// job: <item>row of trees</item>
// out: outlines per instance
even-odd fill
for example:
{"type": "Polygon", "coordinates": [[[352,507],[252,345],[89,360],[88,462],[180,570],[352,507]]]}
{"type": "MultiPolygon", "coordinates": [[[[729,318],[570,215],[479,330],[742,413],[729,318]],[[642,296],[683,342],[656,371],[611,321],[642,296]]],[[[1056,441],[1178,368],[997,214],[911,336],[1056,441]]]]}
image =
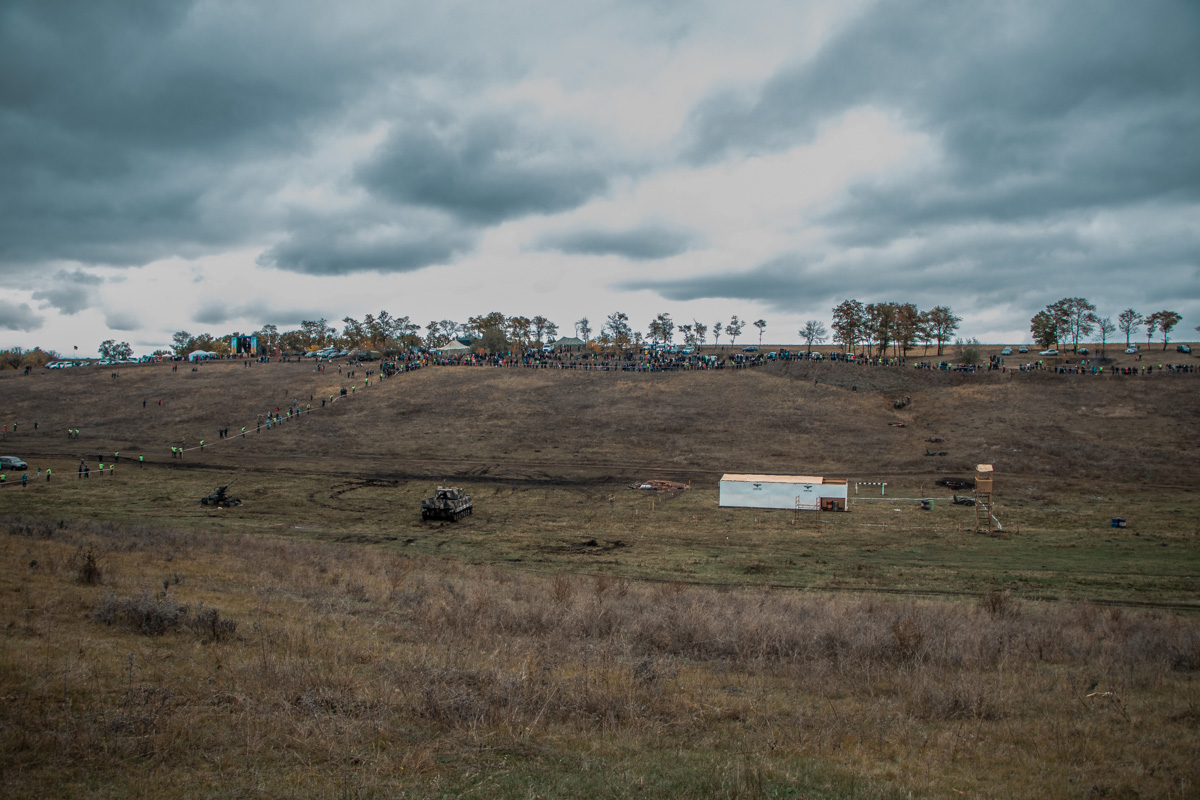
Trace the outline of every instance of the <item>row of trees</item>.
{"type": "Polygon", "coordinates": [[[1115,324],[1110,317],[1100,317],[1096,312],[1096,306],[1083,297],[1064,298],[1048,305],[1031,319],[1030,329],[1035,343],[1044,348],[1058,347],[1070,341],[1073,351],[1078,351],[1080,340],[1095,334],[1099,334],[1102,352],[1106,349],[1107,341],[1118,330],[1125,334],[1126,349],[1130,346],[1131,339],[1143,325],[1146,329],[1148,347],[1156,332],[1161,331],[1164,351],[1167,346],[1170,333],[1183,318],[1176,311],[1164,310],[1144,315],[1130,307],[1121,312],[1115,324]]]}
{"type": "MultiPolygon", "coordinates": [[[[254,332],[260,347],[287,352],[304,352],[325,348],[396,350],[416,346],[441,348],[460,338],[487,352],[520,350],[554,341],[559,337],[559,326],[545,316],[506,316],[498,311],[471,317],[464,323],[447,319],[431,321],[423,327],[406,316],[396,318],[382,310],[378,315],[368,315],[361,320],[346,316],[340,331],[325,319],[302,321],[298,329],[280,332],[276,325],[266,325],[254,332]]],[[[602,349],[623,349],[648,345],[673,345],[678,335],[684,345],[705,346],[711,331],[714,344],[720,344],[722,334],[734,345],[749,323],[758,328],[760,345],[767,325],[764,318],[748,323],[735,315],[727,322],[719,321],[710,326],[696,320],[677,325],[668,313],[658,314],[650,321],[645,334],[633,328],[626,313],[618,311],[608,315],[595,339],[592,324],[586,316],[574,323],[575,336],[602,349]]],[[[172,352],[179,357],[198,349],[223,354],[233,353],[233,334],[217,337],[207,333],[195,334],[181,330],[173,335],[172,352]]]]}
{"type": "MultiPolygon", "coordinates": [[[[256,332],[260,346],[294,353],[329,347],[393,350],[422,345],[438,349],[460,338],[487,352],[519,350],[553,341],[559,336],[559,326],[545,316],[506,316],[498,311],[471,317],[463,324],[446,318],[419,325],[406,316],[396,317],[384,311],[362,318],[344,317],[340,331],[323,319],[302,321],[298,329],[282,332],[274,325],[265,325],[256,332]]],[[[921,311],[914,303],[887,302],[867,303],[849,298],[832,309],[832,339],[848,351],[862,346],[869,356],[890,354],[903,357],[919,345],[936,346],[939,357],[958,330],[962,319],[944,305],[921,311]]],[[[757,328],[760,345],[768,323],[762,318],[751,323],[736,316],[709,325],[694,319],[689,323],[677,324],[667,312],[650,319],[645,333],[632,327],[627,313],[616,311],[606,317],[597,333],[586,316],[573,324],[576,337],[601,349],[626,349],[652,345],[674,345],[678,337],[684,345],[700,346],[721,344],[722,336],[733,346],[749,324],[757,328]]],[[[1095,306],[1083,298],[1065,298],[1047,306],[1030,320],[1034,341],[1042,347],[1057,347],[1069,341],[1076,350],[1081,340],[1099,331],[1102,347],[1117,329],[1125,333],[1127,346],[1132,335],[1145,326],[1149,339],[1161,330],[1165,349],[1169,334],[1182,318],[1173,311],[1161,311],[1145,316],[1130,308],[1121,313],[1116,324],[1095,314],[1095,306]]],[[[198,349],[222,353],[232,352],[232,334],[222,337],[178,331],[172,341],[176,356],[198,349]]],[[[830,334],[821,321],[809,320],[798,333],[809,349],[828,340],[830,334]]],[[[108,341],[101,345],[101,354],[108,357],[128,344],[108,341]]]]}
{"type": "MultiPolygon", "coordinates": [[[[850,298],[832,309],[832,324],[834,340],[848,350],[852,350],[860,344],[866,348],[868,357],[873,357],[876,346],[880,356],[886,356],[890,348],[893,355],[904,357],[920,343],[927,348],[936,342],[938,356],[942,354],[944,346],[958,329],[961,319],[943,305],[923,312],[913,303],[886,302],[865,304],[850,298]]],[[[811,348],[813,341],[824,342],[824,325],[816,321],[809,321],[800,333],[811,348]]]]}

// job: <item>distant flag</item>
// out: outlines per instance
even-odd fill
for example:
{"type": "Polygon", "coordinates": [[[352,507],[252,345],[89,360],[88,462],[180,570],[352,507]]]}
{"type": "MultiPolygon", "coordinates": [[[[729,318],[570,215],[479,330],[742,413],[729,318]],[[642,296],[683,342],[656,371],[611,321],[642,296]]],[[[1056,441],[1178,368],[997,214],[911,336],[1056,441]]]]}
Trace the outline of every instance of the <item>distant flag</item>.
{"type": "Polygon", "coordinates": [[[76,346],[78,345],[74,346],[74,350],[78,351],[78,346],[76,346]]]}

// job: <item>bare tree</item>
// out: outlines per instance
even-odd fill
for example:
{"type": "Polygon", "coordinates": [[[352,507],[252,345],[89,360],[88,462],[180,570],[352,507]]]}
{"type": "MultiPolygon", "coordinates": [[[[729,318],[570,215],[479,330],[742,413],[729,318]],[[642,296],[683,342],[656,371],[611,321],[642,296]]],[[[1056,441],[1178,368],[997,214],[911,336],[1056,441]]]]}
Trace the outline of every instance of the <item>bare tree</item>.
{"type": "Polygon", "coordinates": [[[589,341],[592,331],[589,320],[586,316],[574,323],[577,337],[581,339],[585,343],[589,341]]]}
{"type": "Polygon", "coordinates": [[[743,332],[745,323],[735,314],[725,328],[725,333],[729,336],[731,345],[736,345],[736,339],[743,332]]]}
{"type": "Polygon", "coordinates": [[[1126,348],[1130,347],[1130,341],[1131,337],[1141,326],[1144,321],[1144,317],[1133,308],[1128,308],[1118,315],[1118,329],[1126,335],[1126,348]]]}
{"type": "Polygon", "coordinates": [[[713,328],[714,336],[714,346],[719,345],[719,340],[721,335],[723,331],[723,323],[719,321],[714,324],[713,328]]]}
{"type": "Polygon", "coordinates": [[[607,340],[614,348],[623,349],[628,346],[632,338],[632,333],[628,321],[628,316],[622,312],[615,312],[608,316],[602,332],[607,335],[607,340]]]}
{"type": "Polygon", "coordinates": [[[1109,316],[1103,318],[1097,318],[1096,326],[1101,336],[1101,358],[1105,357],[1107,339],[1118,329],[1109,316]]]}
{"type": "Polygon", "coordinates": [[[811,354],[813,343],[823,344],[828,339],[828,333],[822,322],[815,320],[808,320],[798,334],[805,340],[806,344],[807,352],[811,354]]]}
{"type": "Polygon", "coordinates": [[[693,322],[693,329],[700,348],[704,346],[706,342],[706,335],[708,330],[708,326],[695,320],[693,322]]]}
{"type": "Polygon", "coordinates": [[[759,319],[752,324],[759,329],[759,345],[761,346],[763,337],[767,323],[765,319],[759,319]]]}

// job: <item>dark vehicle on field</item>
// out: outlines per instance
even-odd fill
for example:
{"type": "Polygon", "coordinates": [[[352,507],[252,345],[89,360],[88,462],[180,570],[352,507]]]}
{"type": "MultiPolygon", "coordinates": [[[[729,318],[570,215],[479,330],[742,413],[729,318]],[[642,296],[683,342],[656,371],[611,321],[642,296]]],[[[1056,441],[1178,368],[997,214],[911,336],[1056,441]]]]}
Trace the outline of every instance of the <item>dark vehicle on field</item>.
{"type": "Polygon", "coordinates": [[[235,497],[231,497],[226,493],[233,480],[230,483],[219,487],[211,494],[200,499],[201,505],[211,505],[219,507],[241,506],[241,500],[235,497]]]}
{"type": "Polygon", "coordinates": [[[438,487],[433,498],[422,499],[421,504],[422,520],[444,520],[455,521],[472,514],[472,502],[470,496],[463,493],[462,488],[438,487]]]}
{"type": "Polygon", "coordinates": [[[7,470],[16,470],[23,471],[28,469],[28,464],[23,460],[17,457],[8,456],[0,457],[0,471],[7,470]]]}

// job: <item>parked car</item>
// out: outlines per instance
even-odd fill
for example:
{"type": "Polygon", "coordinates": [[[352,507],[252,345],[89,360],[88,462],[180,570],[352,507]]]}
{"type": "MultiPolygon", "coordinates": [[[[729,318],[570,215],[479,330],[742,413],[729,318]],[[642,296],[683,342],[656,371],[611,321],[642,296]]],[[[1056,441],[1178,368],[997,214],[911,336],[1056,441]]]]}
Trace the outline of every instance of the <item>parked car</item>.
{"type": "Polygon", "coordinates": [[[1011,356],[1013,351],[1011,347],[1006,347],[1001,351],[1000,355],[1005,356],[1011,356]]]}
{"type": "Polygon", "coordinates": [[[1129,346],[1124,351],[1125,354],[1136,354],[1139,352],[1137,346],[1129,346]]]}
{"type": "Polygon", "coordinates": [[[743,348],[743,352],[751,353],[752,352],[758,352],[759,348],[756,346],[748,346],[743,348]]]}
{"type": "Polygon", "coordinates": [[[1054,348],[1050,348],[1039,352],[1039,355],[1044,356],[1058,356],[1058,350],[1054,348]]]}
{"type": "Polygon", "coordinates": [[[1077,353],[1079,355],[1086,356],[1090,354],[1089,348],[1078,348],[1077,353]]]}
{"type": "Polygon", "coordinates": [[[1186,344],[1181,344],[1176,347],[1177,352],[1188,354],[1190,354],[1192,351],[1190,346],[1186,344]]]}
{"type": "Polygon", "coordinates": [[[0,456],[0,471],[11,470],[23,471],[28,469],[28,464],[19,458],[10,456],[0,456]]]}
{"type": "Polygon", "coordinates": [[[1022,345],[1018,347],[1018,353],[1025,354],[1029,352],[1029,348],[1024,345],[1022,345]]]}

